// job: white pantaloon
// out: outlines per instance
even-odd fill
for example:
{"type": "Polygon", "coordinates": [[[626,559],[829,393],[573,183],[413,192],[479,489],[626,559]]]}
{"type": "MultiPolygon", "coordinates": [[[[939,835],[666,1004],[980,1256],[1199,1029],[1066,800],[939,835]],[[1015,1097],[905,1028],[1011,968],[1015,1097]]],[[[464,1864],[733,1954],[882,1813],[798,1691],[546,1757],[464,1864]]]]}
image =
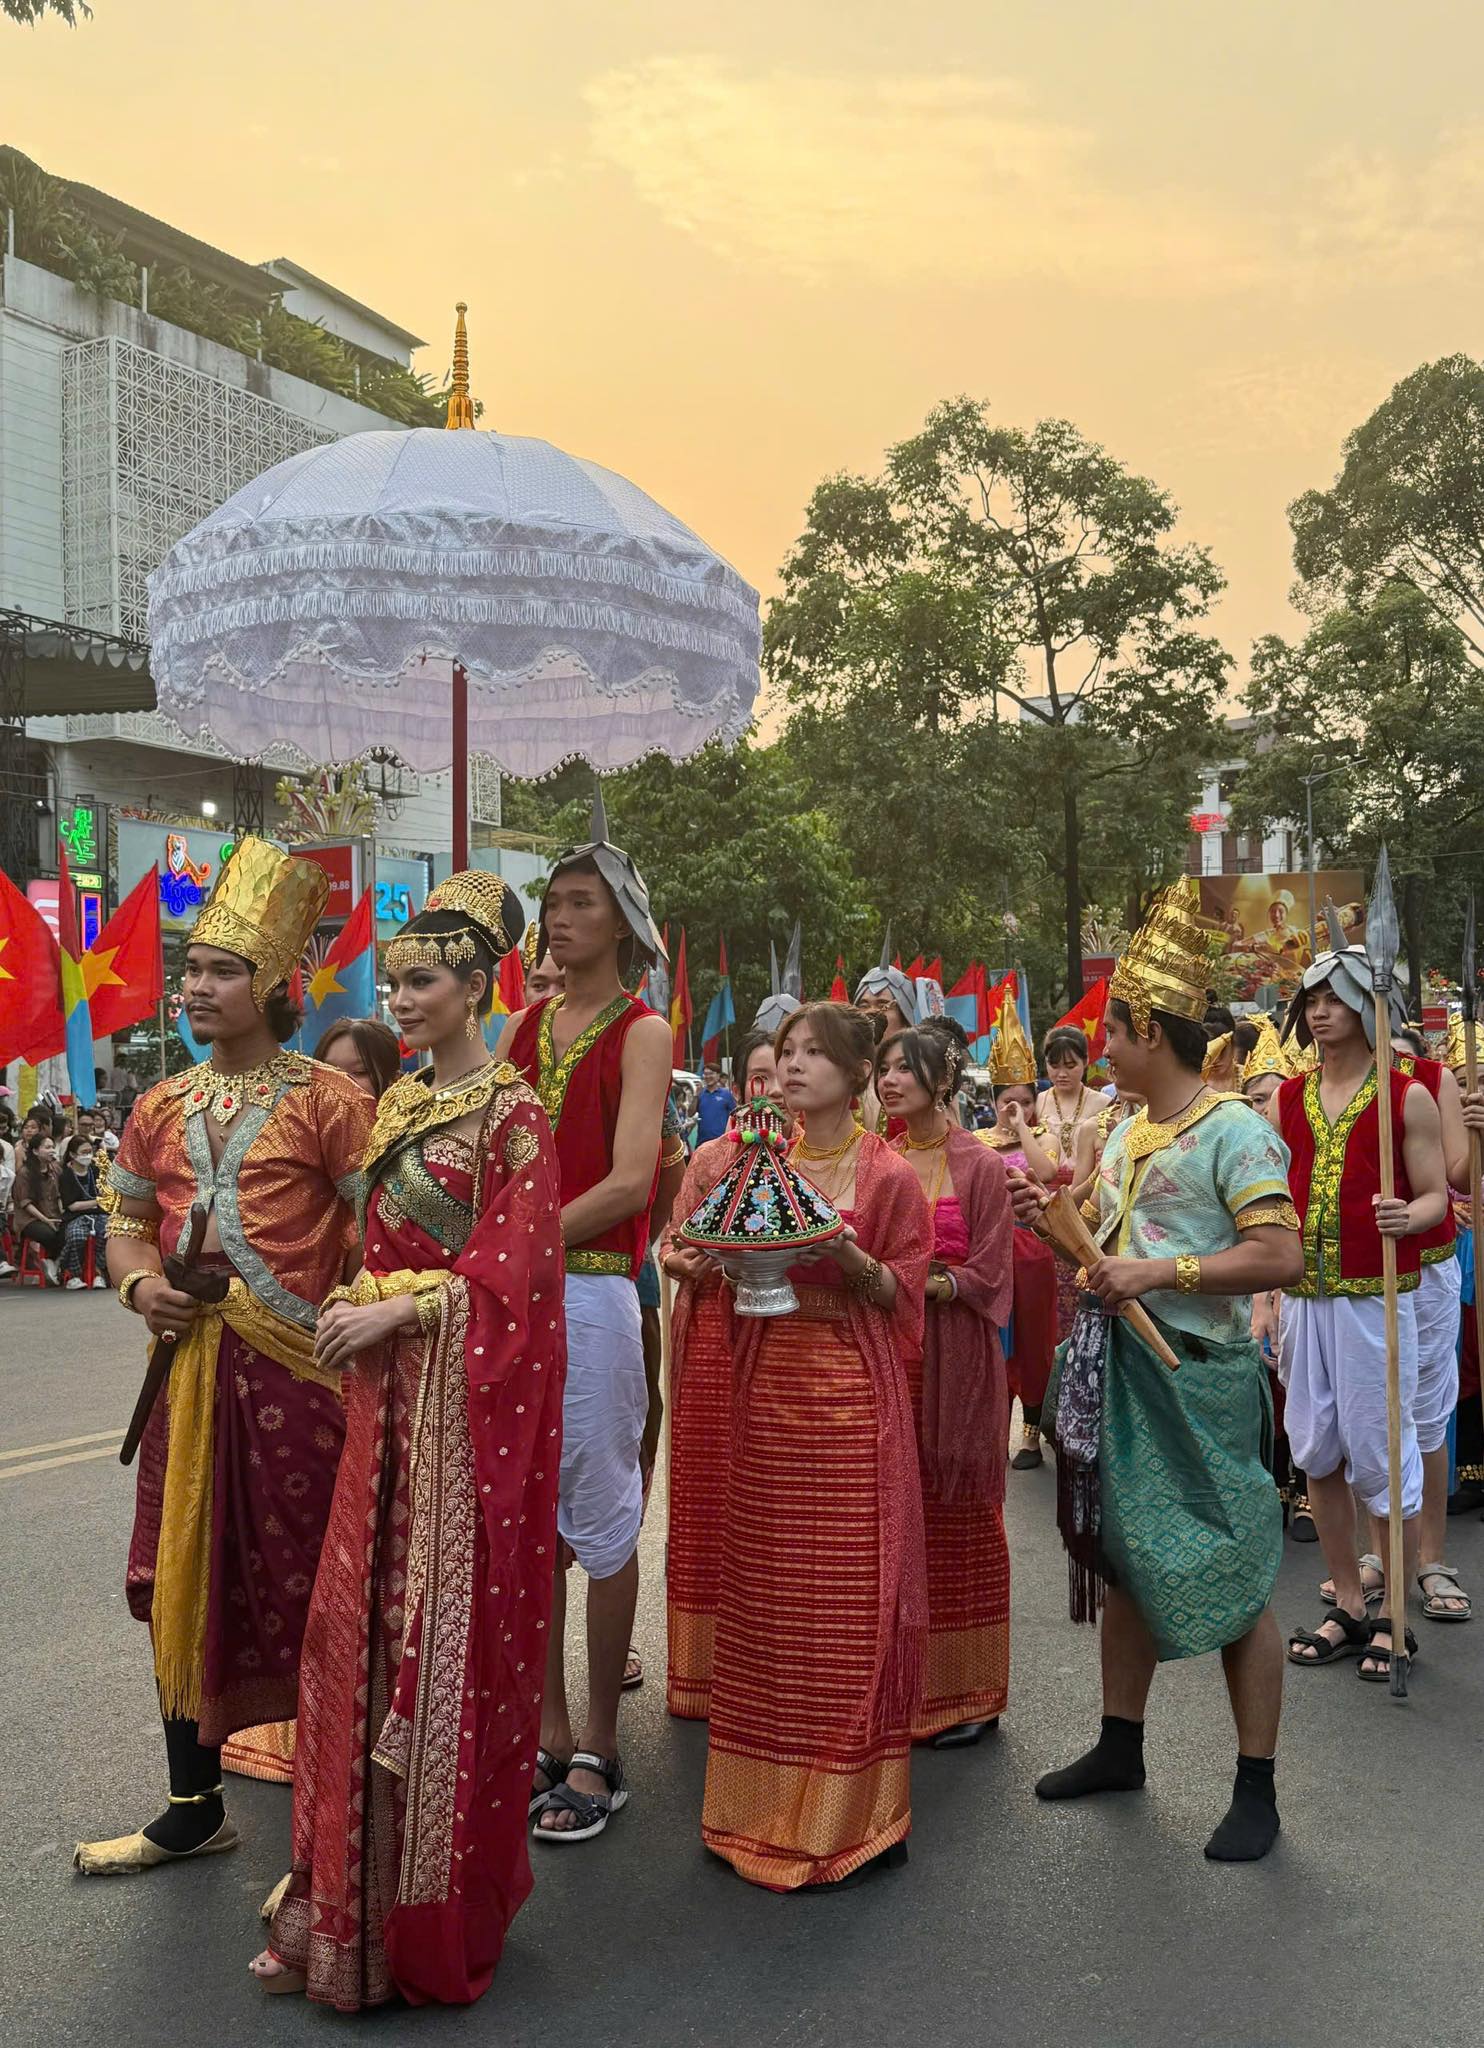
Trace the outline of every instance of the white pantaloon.
{"type": "MultiPolygon", "coordinates": [[[[1343,1464],[1347,1480],[1375,1516],[1389,1513],[1384,1302],[1380,1297],[1325,1296],[1314,1299],[1284,1298],[1281,1375],[1286,1388],[1285,1427],[1293,1464],[1311,1478],[1327,1478],[1343,1464]]],[[[1418,1349],[1416,1292],[1402,1293],[1397,1304],[1402,1422],[1402,1512],[1407,1518],[1421,1511],[1422,1469],[1415,1419],[1418,1385],[1418,1349]]]]}
{"type": "Polygon", "coordinates": [[[1418,1344],[1418,1388],[1414,1414],[1419,1451],[1425,1455],[1438,1449],[1445,1443],[1448,1424],[1458,1401],[1461,1271],[1457,1257],[1424,1265],[1415,1297],[1418,1344]]]}
{"type": "Polygon", "coordinates": [[[639,1304],[635,1284],[621,1276],[568,1273],[565,1293],[568,1346],[557,1528],[583,1570],[592,1578],[609,1578],[628,1562],[637,1547],[643,1506],[640,1454],[648,1407],[639,1304]]]}

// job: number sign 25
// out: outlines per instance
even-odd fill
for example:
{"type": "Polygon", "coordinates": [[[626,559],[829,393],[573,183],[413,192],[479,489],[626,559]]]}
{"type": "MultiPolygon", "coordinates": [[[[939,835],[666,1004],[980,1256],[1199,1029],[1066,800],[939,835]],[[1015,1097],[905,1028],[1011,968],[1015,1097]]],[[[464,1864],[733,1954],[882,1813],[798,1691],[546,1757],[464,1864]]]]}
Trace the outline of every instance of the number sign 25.
{"type": "Polygon", "coordinates": [[[375,910],[378,921],[406,924],[413,916],[409,888],[405,885],[396,885],[386,882],[378,882],[375,888],[375,910]]]}

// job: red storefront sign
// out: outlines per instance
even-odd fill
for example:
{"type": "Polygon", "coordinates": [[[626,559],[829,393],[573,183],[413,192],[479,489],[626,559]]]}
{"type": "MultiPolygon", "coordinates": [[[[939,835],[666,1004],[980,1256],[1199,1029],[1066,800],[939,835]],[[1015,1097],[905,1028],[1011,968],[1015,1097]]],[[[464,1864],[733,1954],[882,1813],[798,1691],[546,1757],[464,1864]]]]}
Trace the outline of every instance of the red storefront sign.
{"type": "Polygon", "coordinates": [[[1446,1004],[1432,1005],[1424,1005],[1422,1012],[1422,1026],[1425,1033],[1431,1035],[1442,1034],[1447,1031],[1449,1018],[1446,1004]]]}
{"type": "Polygon", "coordinates": [[[1116,956],[1106,955],[1089,956],[1085,954],[1082,959],[1082,969],[1084,986],[1099,979],[1111,976],[1117,963],[1116,956]]]}
{"type": "Polygon", "coordinates": [[[349,919],[356,897],[356,849],[350,842],[293,848],[294,852],[322,867],[330,879],[331,891],[322,917],[329,921],[343,921],[349,919]]]}
{"type": "Polygon", "coordinates": [[[1189,822],[1191,831],[1198,834],[1214,833],[1224,831],[1227,824],[1227,817],[1221,812],[1197,812],[1190,813],[1189,822]]]}

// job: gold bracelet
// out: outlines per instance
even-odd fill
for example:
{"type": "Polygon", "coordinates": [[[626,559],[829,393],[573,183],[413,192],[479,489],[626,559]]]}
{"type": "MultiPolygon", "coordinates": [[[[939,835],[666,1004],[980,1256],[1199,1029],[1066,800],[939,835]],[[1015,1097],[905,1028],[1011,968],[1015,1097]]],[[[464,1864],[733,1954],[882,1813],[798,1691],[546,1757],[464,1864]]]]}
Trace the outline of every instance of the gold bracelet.
{"type": "Polygon", "coordinates": [[[1184,1294],[1198,1294],[1201,1287],[1201,1259],[1194,1254],[1180,1254],[1175,1258],[1177,1292],[1184,1294]]]}
{"type": "Polygon", "coordinates": [[[882,1270],[881,1263],[867,1254],[866,1264],[849,1282],[850,1289],[866,1303],[874,1305],[875,1290],[880,1279],[882,1270]]]}
{"type": "Polygon", "coordinates": [[[137,1239],[156,1245],[159,1240],[159,1223],[153,1219],[118,1213],[109,1216],[106,1233],[108,1240],[137,1239]]]}
{"type": "Polygon", "coordinates": [[[124,1307],[136,1313],[142,1313],[134,1307],[132,1298],[137,1285],[147,1278],[164,1277],[157,1269],[137,1269],[127,1274],[119,1284],[117,1290],[118,1298],[124,1307]]]}
{"type": "Polygon", "coordinates": [[[688,1154],[683,1140],[677,1140],[672,1151],[662,1151],[660,1164],[662,1169],[668,1169],[687,1160],[688,1154]]]}
{"type": "Polygon", "coordinates": [[[419,1290],[414,1296],[418,1325],[423,1335],[431,1337],[437,1332],[441,1318],[443,1289],[419,1290]]]}

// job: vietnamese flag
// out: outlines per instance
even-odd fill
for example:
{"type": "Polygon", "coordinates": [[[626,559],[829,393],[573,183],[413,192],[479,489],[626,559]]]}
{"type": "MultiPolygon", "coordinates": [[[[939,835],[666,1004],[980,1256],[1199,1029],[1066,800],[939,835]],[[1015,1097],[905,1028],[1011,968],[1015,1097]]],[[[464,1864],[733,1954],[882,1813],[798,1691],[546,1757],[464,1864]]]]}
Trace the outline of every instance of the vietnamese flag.
{"type": "Polygon", "coordinates": [[[848,1005],[850,999],[850,993],[845,977],[843,955],[837,955],[835,972],[830,991],[830,1001],[848,1005]]]}
{"type": "Polygon", "coordinates": [[[1105,1044],[1104,1018],[1109,994],[1109,977],[1101,977],[1088,988],[1079,1002],[1050,1028],[1072,1027],[1081,1030],[1088,1039],[1090,1061],[1095,1062],[1101,1057],[1105,1044]]]}
{"type": "Polygon", "coordinates": [[[68,868],[65,846],[59,842],[59,887],[58,892],[61,1007],[64,1019],[65,1045],[70,1090],[79,1108],[92,1109],[96,1104],[96,1076],[93,1054],[94,1035],[82,965],[83,949],[79,938],[76,900],[68,868]]]}
{"type": "Polygon", "coordinates": [[[345,924],[328,947],[319,966],[305,977],[305,1037],[316,1043],[331,1023],[373,1017],[376,1013],[376,965],[372,894],[370,888],[364,891],[345,924]]]}
{"type": "Polygon", "coordinates": [[[692,1002],[688,981],[686,928],[682,926],[674,970],[669,1017],[674,1043],[674,1065],[682,1067],[687,1066],[689,1039],[693,1016],[692,1002]]]}
{"type": "Polygon", "coordinates": [[[998,1027],[1004,1003],[1007,998],[1014,1004],[1018,998],[1018,974],[1012,969],[988,992],[984,1001],[982,1015],[982,1031],[986,1033],[998,1027]]]}
{"type": "Polygon", "coordinates": [[[156,1012],[164,994],[158,867],[152,867],[113,913],[83,957],[81,965],[94,1036],[101,1039],[129,1029],[156,1012]]]}
{"type": "Polygon", "coordinates": [[[927,972],[923,956],[919,953],[904,971],[907,979],[912,982],[927,972]]]}
{"type": "Polygon", "coordinates": [[[0,870],[0,1069],[18,1059],[33,1067],[62,1049],[65,1037],[58,946],[48,926],[34,904],[0,870]]]}

